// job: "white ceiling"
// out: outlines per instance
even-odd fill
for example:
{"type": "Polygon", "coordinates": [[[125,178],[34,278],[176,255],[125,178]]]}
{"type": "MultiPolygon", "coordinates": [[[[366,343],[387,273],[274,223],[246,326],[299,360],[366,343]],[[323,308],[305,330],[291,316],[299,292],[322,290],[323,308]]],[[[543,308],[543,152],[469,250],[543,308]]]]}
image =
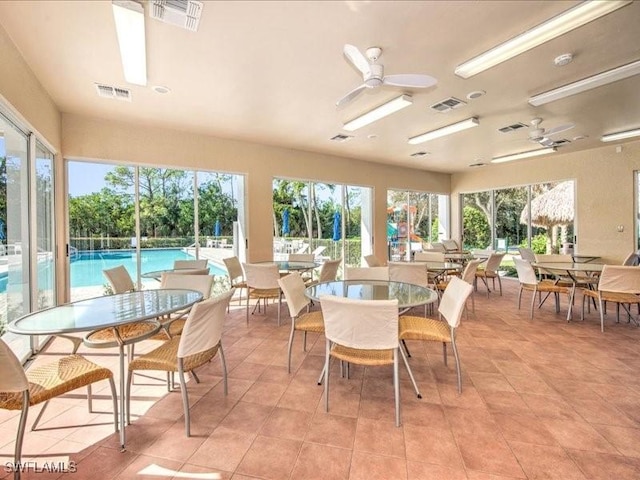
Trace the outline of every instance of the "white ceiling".
{"type": "Polygon", "coordinates": [[[526,130],[503,135],[497,128],[541,116],[546,129],[572,121],[577,127],[555,138],[587,137],[560,148],[563,153],[601,146],[600,135],[640,127],[640,75],[539,107],[528,105],[529,96],[640,59],[640,5],[638,1],[467,80],[454,76],[455,66],[579,3],[575,1],[375,1],[205,2],[198,32],[192,32],[146,17],[148,87],[129,85],[124,81],[110,1],[5,1],[0,2],[0,22],[61,111],[337,155],[440,172],[464,172],[470,163],[490,161],[491,157],[539,148],[528,141],[526,130]],[[369,46],[381,46],[385,74],[420,73],[437,77],[438,85],[423,91],[385,87],[366,92],[339,111],[334,103],[363,80],[341,53],[346,42],[364,51],[369,46]],[[345,143],[329,142],[346,121],[405,92],[413,94],[413,106],[354,132],[355,138],[345,143]],[[479,117],[479,127],[416,146],[408,145],[407,138],[474,116],[479,117]],[[431,110],[429,106],[452,95],[461,99],[476,89],[488,92],[462,108],[443,114],[431,110]],[[131,88],[133,100],[129,103],[97,97],[95,82],[131,88]],[[569,51],[575,60],[565,67],[554,67],[553,58],[569,51]],[[151,89],[155,84],[170,87],[171,93],[162,96],[151,89]],[[431,152],[427,157],[413,158],[409,155],[420,150],[431,152]]]}

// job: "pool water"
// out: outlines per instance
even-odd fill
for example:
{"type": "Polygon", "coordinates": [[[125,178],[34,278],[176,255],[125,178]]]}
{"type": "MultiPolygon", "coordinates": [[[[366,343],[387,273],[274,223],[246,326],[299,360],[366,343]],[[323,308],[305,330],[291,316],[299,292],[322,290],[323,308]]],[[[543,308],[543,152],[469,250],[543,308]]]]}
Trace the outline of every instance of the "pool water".
{"type": "MultiPolygon", "coordinates": [[[[135,282],[137,265],[135,250],[118,250],[116,251],[81,251],[72,258],[70,271],[71,287],[100,286],[107,283],[102,270],[124,265],[135,282]]],[[[173,268],[174,260],[192,260],[196,258],[180,249],[142,249],[141,254],[141,273],[173,268]]],[[[222,276],[226,275],[226,271],[214,265],[209,262],[209,270],[211,275],[222,276]]]]}

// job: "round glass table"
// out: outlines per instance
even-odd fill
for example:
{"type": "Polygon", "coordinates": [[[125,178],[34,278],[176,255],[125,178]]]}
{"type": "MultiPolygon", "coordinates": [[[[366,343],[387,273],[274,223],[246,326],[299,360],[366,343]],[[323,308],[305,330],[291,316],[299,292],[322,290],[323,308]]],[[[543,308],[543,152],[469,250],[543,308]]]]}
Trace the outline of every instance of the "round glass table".
{"type": "Polygon", "coordinates": [[[300,261],[276,260],[273,260],[275,261],[255,262],[258,264],[274,264],[278,266],[279,271],[283,272],[298,271],[305,271],[313,269],[320,266],[320,263],[300,261]]]}
{"type": "Polygon", "coordinates": [[[336,281],[324,282],[308,287],[305,292],[306,296],[315,301],[319,301],[321,296],[326,295],[342,296],[346,298],[368,300],[383,300],[398,299],[398,309],[408,309],[417,306],[436,302],[438,298],[437,292],[431,289],[417,285],[400,282],[369,280],[351,280],[349,281],[336,281]]]}

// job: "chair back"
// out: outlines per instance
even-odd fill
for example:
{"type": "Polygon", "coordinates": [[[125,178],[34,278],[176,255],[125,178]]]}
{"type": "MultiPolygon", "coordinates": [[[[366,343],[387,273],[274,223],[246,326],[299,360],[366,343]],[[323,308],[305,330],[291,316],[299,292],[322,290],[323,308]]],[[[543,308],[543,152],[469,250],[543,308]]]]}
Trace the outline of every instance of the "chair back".
{"type": "Polygon", "coordinates": [[[445,239],[447,240],[442,240],[442,244],[447,252],[457,251],[461,250],[460,249],[456,241],[452,239],[445,239]]]}
{"type": "Polygon", "coordinates": [[[243,264],[246,277],[247,286],[257,289],[270,289],[279,288],[278,281],[280,278],[278,267],[276,264],[243,264]]]}
{"type": "Polygon", "coordinates": [[[179,269],[168,272],[163,272],[163,274],[172,275],[187,275],[196,276],[209,275],[209,268],[197,269],[184,269],[179,269]]]}
{"type": "Polygon", "coordinates": [[[477,271],[478,267],[485,260],[481,259],[475,259],[470,261],[466,264],[465,268],[461,276],[462,280],[470,284],[473,284],[475,280],[475,275],[477,271]]]}
{"type": "Polygon", "coordinates": [[[331,341],[350,348],[377,350],[389,349],[398,347],[398,300],[359,300],[333,296],[321,296],[320,300],[325,326],[325,337],[331,341]]]}
{"type": "Polygon", "coordinates": [[[526,285],[536,285],[538,281],[536,274],[531,264],[526,260],[515,257],[513,259],[516,269],[518,277],[520,283],[526,285]]]}
{"type": "Polygon", "coordinates": [[[315,256],[312,254],[303,254],[293,253],[288,255],[288,260],[294,262],[292,261],[303,262],[314,262],[315,256]]]}
{"type": "Polygon", "coordinates": [[[225,258],[224,257],[223,261],[228,272],[229,277],[232,282],[238,278],[244,278],[244,273],[241,264],[237,256],[225,258]]]}
{"type": "Polygon", "coordinates": [[[173,288],[195,290],[203,294],[203,299],[208,299],[210,296],[214,278],[210,275],[205,274],[197,275],[168,272],[162,273],[161,282],[161,288],[173,288]]]}
{"type": "Polygon", "coordinates": [[[442,252],[446,252],[446,250],[443,243],[439,242],[434,242],[436,243],[431,243],[431,250],[433,251],[442,252]]]}
{"type": "Polygon", "coordinates": [[[572,255],[568,254],[535,254],[535,261],[538,263],[573,263],[573,259],[572,255]]]}
{"type": "Polygon", "coordinates": [[[18,359],[8,345],[0,338],[0,392],[21,392],[29,389],[29,383],[23,368],[18,359]]]}
{"type": "Polygon", "coordinates": [[[313,256],[315,260],[316,257],[320,257],[324,251],[328,247],[324,246],[319,246],[315,248],[311,253],[313,256]]]}
{"type": "Polygon", "coordinates": [[[323,282],[332,281],[336,280],[337,276],[338,270],[342,261],[342,258],[334,260],[328,260],[323,263],[319,273],[319,282],[323,282]]]}
{"type": "Polygon", "coordinates": [[[428,261],[437,262],[445,262],[445,252],[436,252],[430,251],[432,252],[415,252],[414,257],[414,261],[419,262],[430,262],[428,261]]]}
{"type": "Polygon", "coordinates": [[[625,266],[605,265],[600,276],[598,286],[598,291],[632,294],[640,294],[640,268],[633,266],[625,266]]]}
{"type": "Polygon", "coordinates": [[[300,312],[304,308],[309,304],[310,300],[305,295],[305,284],[300,274],[296,272],[293,272],[278,280],[279,285],[284,294],[286,302],[288,306],[291,317],[296,317],[300,312]]]}
{"type": "Polygon", "coordinates": [[[426,287],[429,282],[427,268],[423,263],[417,262],[389,262],[388,266],[389,270],[389,280],[399,282],[407,283],[426,287]]]}
{"type": "Polygon", "coordinates": [[[364,257],[364,259],[368,267],[376,267],[383,266],[382,262],[374,255],[368,255],[364,257]]]}
{"type": "Polygon", "coordinates": [[[208,266],[208,259],[200,259],[198,260],[175,260],[173,265],[174,270],[183,269],[206,269],[208,266]]]}
{"type": "Polygon", "coordinates": [[[232,289],[214,298],[197,303],[191,308],[183,329],[180,339],[177,354],[178,358],[183,358],[209,350],[219,344],[222,334],[226,311],[230,300],[236,289],[232,289]]]}
{"type": "Polygon", "coordinates": [[[506,253],[502,252],[503,253],[494,253],[490,254],[488,258],[484,267],[484,270],[487,272],[497,273],[497,271],[502,261],[502,260],[506,253]]]}
{"type": "Polygon", "coordinates": [[[531,263],[537,262],[536,261],[536,256],[532,249],[531,248],[519,247],[518,250],[522,259],[531,263]]]}
{"type": "Polygon", "coordinates": [[[116,294],[128,292],[135,290],[135,286],[131,277],[126,269],[122,264],[121,266],[103,270],[103,273],[107,279],[114,293],[116,294]]]}
{"type": "Polygon", "coordinates": [[[447,286],[440,300],[438,311],[447,321],[452,328],[456,328],[459,326],[462,313],[467,299],[473,290],[473,286],[457,277],[452,277],[447,286]]]}
{"type": "Polygon", "coordinates": [[[363,268],[357,267],[347,267],[345,273],[345,280],[372,280],[389,281],[389,268],[385,266],[384,267],[380,267],[368,267],[363,268]]]}
{"type": "Polygon", "coordinates": [[[627,266],[638,266],[640,263],[640,258],[636,252],[631,252],[626,258],[623,262],[622,265],[627,266]]]}

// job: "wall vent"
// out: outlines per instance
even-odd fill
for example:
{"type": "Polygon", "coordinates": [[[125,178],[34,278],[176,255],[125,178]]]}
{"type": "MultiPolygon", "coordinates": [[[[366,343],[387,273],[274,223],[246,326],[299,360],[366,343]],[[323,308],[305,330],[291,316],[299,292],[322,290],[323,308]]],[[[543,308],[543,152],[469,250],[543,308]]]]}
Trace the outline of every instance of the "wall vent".
{"type": "Polygon", "coordinates": [[[559,139],[561,140],[557,140],[553,141],[553,146],[562,146],[567,145],[571,143],[571,141],[567,139],[559,139]]]}
{"type": "Polygon", "coordinates": [[[131,102],[131,94],[130,90],[124,88],[118,87],[102,84],[96,83],[95,85],[99,97],[108,98],[131,102]]]}
{"type": "Polygon", "coordinates": [[[431,154],[428,152],[424,151],[421,151],[417,152],[410,154],[411,157],[421,157],[431,154]]]}
{"type": "Polygon", "coordinates": [[[338,134],[330,138],[331,141],[341,142],[345,142],[353,138],[353,136],[342,134],[338,134]]]}
{"type": "Polygon", "coordinates": [[[457,108],[467,105],[465,104],[467,103],[454,97],[450,97],[430,106],[430,108],[437,111],[441,113],[445,113],[457,108]]]}
{"type": "Polygon", "coordinates": [[[203,2],[192,0],[152,0],[149,12],[150,17],[172,25],[180,27],[190,31],[197,31],[198,29],[203,7],[203,2]]]}
{"type": "Polygon", "coordinates": [[[527,125],[521,122],[520,122],[497,129],[501,132],[504,133],[508,133],[524,128],[528,127],[527,125]]]}

